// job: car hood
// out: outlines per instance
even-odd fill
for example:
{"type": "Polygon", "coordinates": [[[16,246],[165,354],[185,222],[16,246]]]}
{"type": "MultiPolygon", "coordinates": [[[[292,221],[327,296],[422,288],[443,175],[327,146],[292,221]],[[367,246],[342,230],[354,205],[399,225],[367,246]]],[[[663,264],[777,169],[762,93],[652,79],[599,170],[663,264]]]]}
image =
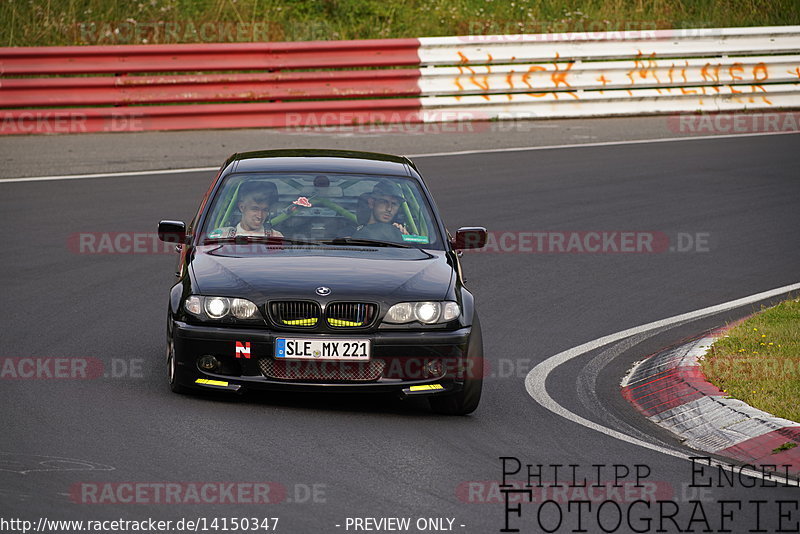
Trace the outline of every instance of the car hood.
{"type": "Polygon", "coordinates": [[[344,250],[333,248],[318,249],[285,247],[268,247],[266,251],[259,252],[257,247],[223,245],[197,248],[190,264],[194,288],[199,294],[247,298],[259,304],[272,299],[348,300],[353,299],[374,301],[441,300],[446,299],[450,286],[455,282],[455,272],[443,251],[429,251],[412,248],[351,249],[344,250]],[[330,288],[329,296],[321,297],[315,292],[318,287],[330,288]]]}

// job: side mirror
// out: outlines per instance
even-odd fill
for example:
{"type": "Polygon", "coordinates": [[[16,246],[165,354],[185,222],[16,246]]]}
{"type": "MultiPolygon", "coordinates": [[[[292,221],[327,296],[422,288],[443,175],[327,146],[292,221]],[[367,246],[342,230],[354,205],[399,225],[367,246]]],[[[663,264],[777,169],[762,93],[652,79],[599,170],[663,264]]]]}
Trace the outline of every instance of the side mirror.
{"type": "Polygon", "coordinates": [[[186,226],[184,222],[180,221],[163,220],[159,222],[158,229],[158,236],[161,241],[172,243],[181,244],[185,242],[186,232],[186,226]]]}
{"type": "Polygon", "coordinates": [[[485,246],[487,239],[487,230],[482,227],[462,227],[457,230],[456,234],[451,243],[454,249],[458,250],[469,249],[478,249],[485,246]]]}

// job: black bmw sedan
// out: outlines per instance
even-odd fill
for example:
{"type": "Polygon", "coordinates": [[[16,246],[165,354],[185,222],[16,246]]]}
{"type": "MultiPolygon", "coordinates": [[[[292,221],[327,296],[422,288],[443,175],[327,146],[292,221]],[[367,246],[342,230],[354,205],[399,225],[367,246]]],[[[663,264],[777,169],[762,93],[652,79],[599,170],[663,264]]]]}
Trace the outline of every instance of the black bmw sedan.
{"type": "Polygon", "coordinates": [[[450,236],[415,165],[405,157],[360,152],[323,150],[274,150],[235,154],[226,161],[208,189],[192,222],[161,221],[158,230],[161,240],[174,241],[179,252],[177,280],[170,293],[167,323],[167,366],[170,386],[174,392],[217,390],[240,392],[253,389],[388,393],[427,397],[433,410],[448,414],[469,414],[479,406],[484,365],[481,330],[472,294],[464,286],[458,250],[484,246],[487,231],[479,227],[462,228],[450,236]]]}

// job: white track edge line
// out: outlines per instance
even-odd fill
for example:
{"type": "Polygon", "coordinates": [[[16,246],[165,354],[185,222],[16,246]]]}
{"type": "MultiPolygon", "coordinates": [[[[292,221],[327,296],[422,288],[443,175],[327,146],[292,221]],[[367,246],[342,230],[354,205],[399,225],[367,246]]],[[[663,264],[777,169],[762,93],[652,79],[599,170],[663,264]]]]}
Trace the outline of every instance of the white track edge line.
{"type": "Polygon", "coordinates": [[[451,152],[432,153],[413,155],[407,155],[410,158],[454,156],[488,153],[498,153],[562,149],[627,145],[669,142],[690,141],[713,139],[726,139],[731,138],[798,134],[800,131],[792,131],[788,132],[766,132],[739,134],[711,135],[647,139],[615,141],[554,145],[530,147],[520,147],[489,149],[470,150],[451,152]]]}
{"type": "MultiPolygon", "coordinates": [[[[411,154],[406,157],[413,158],[438,157],[498,153],[564,149],[642,144],[668,142],[691,141],[713,139],[726,139],[731,138],[798,134],[800,131],[792,131],[788,132],[761,132],[740,134],[706,135],[665,138],[646,139],[584,143],[523,147],[500,148],[417,154],[411,154]]],[[[0,179],[0,183],[51,181],[96,178],[112,178],[130,176],[136,176],[216,171],[220,167],[197,167],[190,168],[138,171],[68,175],[58,175],[34,177],[5,178],[0,179]]]]}
{"type": "MultiPolygon", "coordinates": [[[[669,326],[683,321],[697,319],[732,309],[800,289],[800,283],[795,283],[713,306],[678,315],[631,328],[590,341],[557,354],[548,358],[537,365],[527,374],[525,381],[526,390],[533,399],[544,408],[559,416],[588,428],[622,441],[668,455],[687,460],[697,455],[652,444],[586,419],[570,411],[556,402],[546,391],[546,381],[551,372],[562,364],[593,350],[631,336],[665,326],[669,326]]],[[[759,471],[744,468],[740,471],[748,476],[763,479],[763,474],[759,471]]],[[[787,484],[792,484],[786,479],[772,473],[771,477],[787,484]]],[[[725,465],[720,462],[712,460],[713,465],[725,465]]]]}
{"type": "Polygon", "coordinates": [[[175,169],[149,170],[143,171],[130,171],[110,173],[79,174],[73,175],[60,175],[33,177],[10,178],[0,179],[0,183],[27,182],[71,180],[97,178],[113,178],[129,176],[138,176],[200,172],[216,171],[220,168],[216,166],[214,167],[202,167],[175,169]]]}

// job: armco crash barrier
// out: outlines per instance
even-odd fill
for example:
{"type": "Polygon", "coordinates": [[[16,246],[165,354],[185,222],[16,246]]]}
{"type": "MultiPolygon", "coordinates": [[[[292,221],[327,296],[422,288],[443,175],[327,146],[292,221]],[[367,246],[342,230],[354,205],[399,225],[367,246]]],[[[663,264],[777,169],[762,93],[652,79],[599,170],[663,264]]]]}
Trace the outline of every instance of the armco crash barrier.
{"type": "Polygon", "coordinates": [[[296,127],[527,118],[542,118],[794,108],[800,108],[800,26],[780,27],[510,35],[320,42],[0,48],[2,134],[196,129],[203,128],[296,127]]]}

